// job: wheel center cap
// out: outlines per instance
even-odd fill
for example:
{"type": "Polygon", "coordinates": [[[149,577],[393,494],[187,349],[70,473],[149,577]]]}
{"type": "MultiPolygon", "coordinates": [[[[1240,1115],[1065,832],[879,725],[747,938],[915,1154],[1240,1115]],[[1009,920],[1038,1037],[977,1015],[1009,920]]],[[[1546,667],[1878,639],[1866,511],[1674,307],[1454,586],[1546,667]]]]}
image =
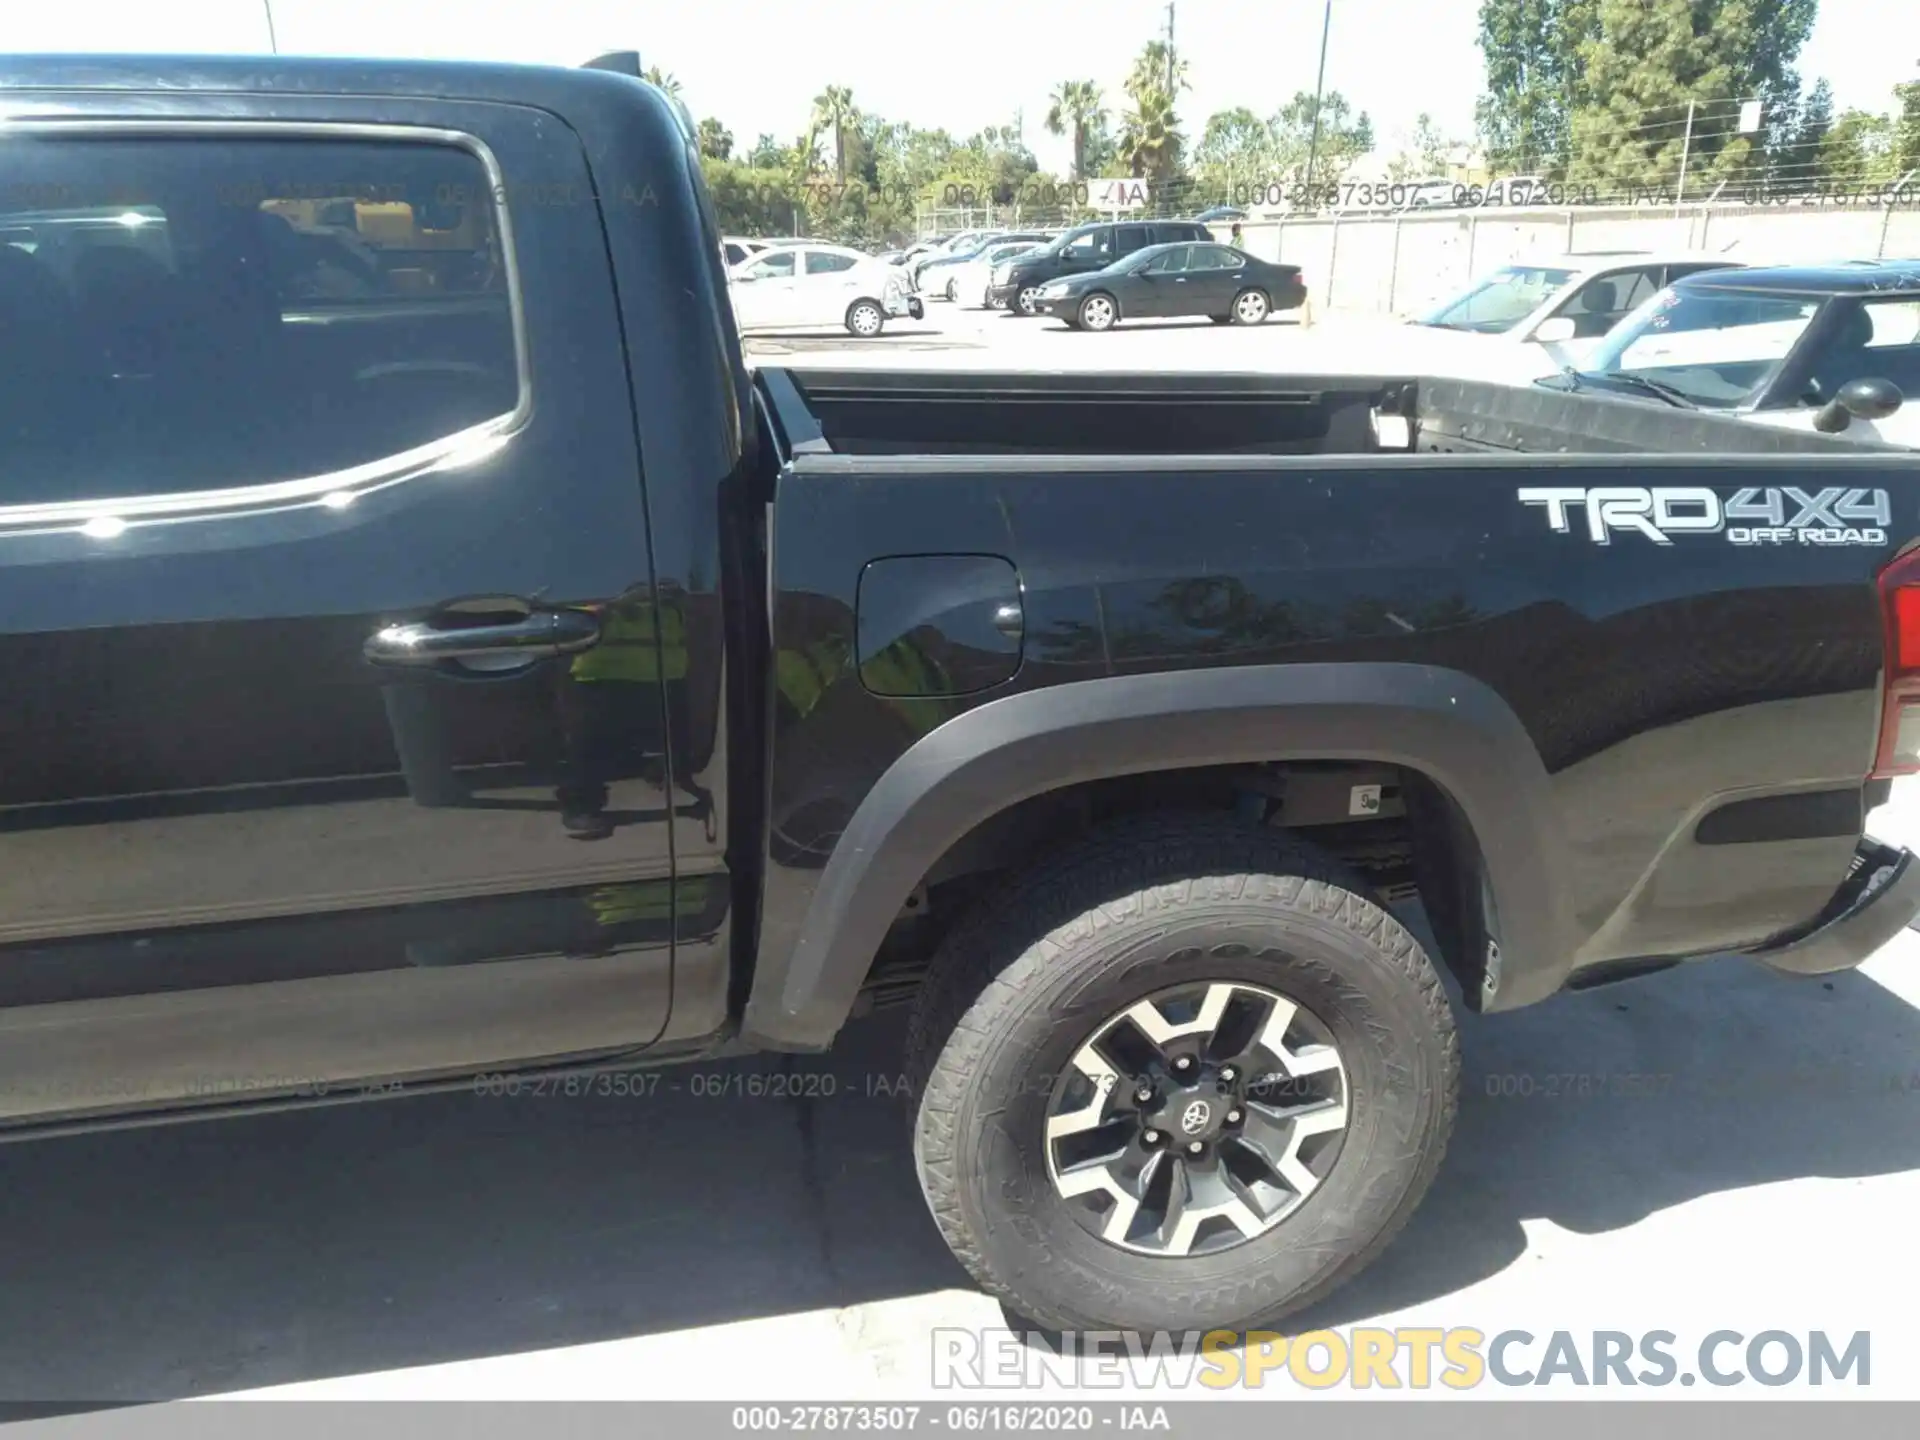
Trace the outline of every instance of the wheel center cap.
{"type": "Polygon", "coordinates": [[[1182,1141],[1211,1140],[1219,1131],[1228,1107],[1226,1099],[1211,1088],[1192,1087],[1177,1090],[1168,1095],[1150,1121],[1153,1127],[1182,1141]]]}

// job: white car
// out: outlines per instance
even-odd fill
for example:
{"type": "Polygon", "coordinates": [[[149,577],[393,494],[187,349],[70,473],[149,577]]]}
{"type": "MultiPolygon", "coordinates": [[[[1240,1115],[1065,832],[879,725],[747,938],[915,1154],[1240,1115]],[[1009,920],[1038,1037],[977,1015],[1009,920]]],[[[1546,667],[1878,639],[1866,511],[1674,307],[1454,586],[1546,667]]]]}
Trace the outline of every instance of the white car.
{"type": "Polygon", "coordinates": [[[1417,315],[1404,330],[1398,363],[1427,372],[1520,385],[1579,366],[1613,327],[1676,279],[1710,270],[1736,267],[1741,263],[1724,256],[1690,253],[1612,252],[1522,260],[1496,268],[1459,293],[1417,315]]]}
{"type": "Polygon", "coordinates": [[[729,283],[737,324],[742,331],[794,328],[842,327],[860,338],[879,336],[888,318],[903,316],[921,317],[924,312],[920,299],[911,295],[907,278],[900,268],[851,248],[819,243],[801,243],[770,248],[729,270],[729,283]]]}
{"type": "Polygon", "coordinates": [[[957,272],[950,280],[956,302],[965,308],[985,309],[994,308],[990,297],[994,266],[1043,247],[1046,241],[1018,240],[992,245],[980,255],[957,268],[957,272]]]}
{"type": "Polygon", "coordinates": [[[730,269],[742,263],[769,248],[766,241],[742,237],[723,237],[722,248],[726,266],[730,269]]]}

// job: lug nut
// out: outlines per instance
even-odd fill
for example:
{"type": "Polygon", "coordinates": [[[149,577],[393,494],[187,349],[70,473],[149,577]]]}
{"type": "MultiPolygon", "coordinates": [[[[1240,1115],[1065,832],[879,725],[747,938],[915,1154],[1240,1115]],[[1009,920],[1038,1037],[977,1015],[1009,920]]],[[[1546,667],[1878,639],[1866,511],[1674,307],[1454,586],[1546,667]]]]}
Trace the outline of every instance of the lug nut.
{"type": "Polygon", "coordinates": [[[1144,1144],[1150,1147],[1160,1143],[1161,1137],[1157,1131],[1149,1130],[1144,1133],[1142,1138],[1144,1144]]]}
{"type": "Polygon", "coordinates": [[[1183,1071],[1191,1067],[1192,1061],[1190,1057],[1184,1056],[1180,1056],[1173,1061],[1174,1069],[1183,1071]]]}
{"type": "Polygon", "coordinates": [[[1153,1097],[1153,1092],[1150,1087],[1142,1086],[1135,1091],[1135,1097],[1138,1102],[1143,1104],[1149,1102],[1153,1097]]]}
{"type": "Polygon", "coordinates": [[[1226,1119],[1227,1123],[1234,1124],[1239,1123],[1242,1117],[1241,1112],[1236,1109],[1227,1111],[1226,1119]]]}
{"type": "Polygon", "coordinates": [[[1197,1140],[1190,1143],[1187,1148],[1191,1154],[1198,1154],[1202,1152],[1204,1147],[1202,1142],[1197,1140]]]}
{"type": "Polygon", "coordinates": [[[1221,1081],[1225,1083],[1232,1083],[1237,1077],[1237,1073],[1233,1066],[1226,1066],[1221,1069],[1220,1074],[1221,1081]]]}

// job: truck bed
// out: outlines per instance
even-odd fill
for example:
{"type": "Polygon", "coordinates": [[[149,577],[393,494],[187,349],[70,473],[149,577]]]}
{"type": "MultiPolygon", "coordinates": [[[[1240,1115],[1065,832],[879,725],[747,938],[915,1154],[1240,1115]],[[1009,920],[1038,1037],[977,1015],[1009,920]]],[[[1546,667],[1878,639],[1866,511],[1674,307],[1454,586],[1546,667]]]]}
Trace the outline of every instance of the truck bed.
{"type": "Polygon", "coordinates": [[[884,455],[1367,455],[1387,453],[1716,453],[1855,452],[1885,448],[1843,437],[1781,430],[1711,413],[1677,409],[1618,397],[1408,375],[1398,378],[1241,372],[1199,374],[832,370],[762,367],[757,373],[793,454],[884,455]]]}

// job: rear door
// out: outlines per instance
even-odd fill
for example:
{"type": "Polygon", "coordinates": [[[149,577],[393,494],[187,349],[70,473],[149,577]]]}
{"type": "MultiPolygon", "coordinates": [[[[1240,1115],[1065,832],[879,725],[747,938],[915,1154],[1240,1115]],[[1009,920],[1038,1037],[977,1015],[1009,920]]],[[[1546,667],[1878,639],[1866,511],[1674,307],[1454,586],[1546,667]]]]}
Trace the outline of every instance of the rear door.
{"type": "Polygon", "coordinates": [[[840,325],[849,307],[858,294],[862,279],[860,263],[856,257],[837,251],[807,248],[802,257],[803,275],[795,287],[804,305],[797,323],[811,325],[840,325]]]}
{"type": "Polygon", "coordinates": [[[148,103],[142,121],[13,123],[0,143],[0,207],[41,241],[0,246],[0,672],[0,1122],[303,1092],[645,1046],[667,1026],[670,988],[669,798],[661,791],[662,661],[632,406],[600,218],[579,144],[548,116],[497,105],[260,96],[237,121],[232,98],[173,96],[148,103]],[[45,215],[50,195],[77,223],[45,215]]]}
{"type": "Polygon", "coordinates": [[[1120,224],[1115,226],[1114,260],[1146,247],[1154,242],[1152,227],[1145,224],[1120,224]]]}
{"type": "Polygon", "coordinates": [[[1187,277],[1194,301],[1201,309],[1190,313],[1225,315],[1229,313],[1234,298],[1246,281],[1245,257],[1230,248],[1214,244],[1192,245],[1187,277]]]}

